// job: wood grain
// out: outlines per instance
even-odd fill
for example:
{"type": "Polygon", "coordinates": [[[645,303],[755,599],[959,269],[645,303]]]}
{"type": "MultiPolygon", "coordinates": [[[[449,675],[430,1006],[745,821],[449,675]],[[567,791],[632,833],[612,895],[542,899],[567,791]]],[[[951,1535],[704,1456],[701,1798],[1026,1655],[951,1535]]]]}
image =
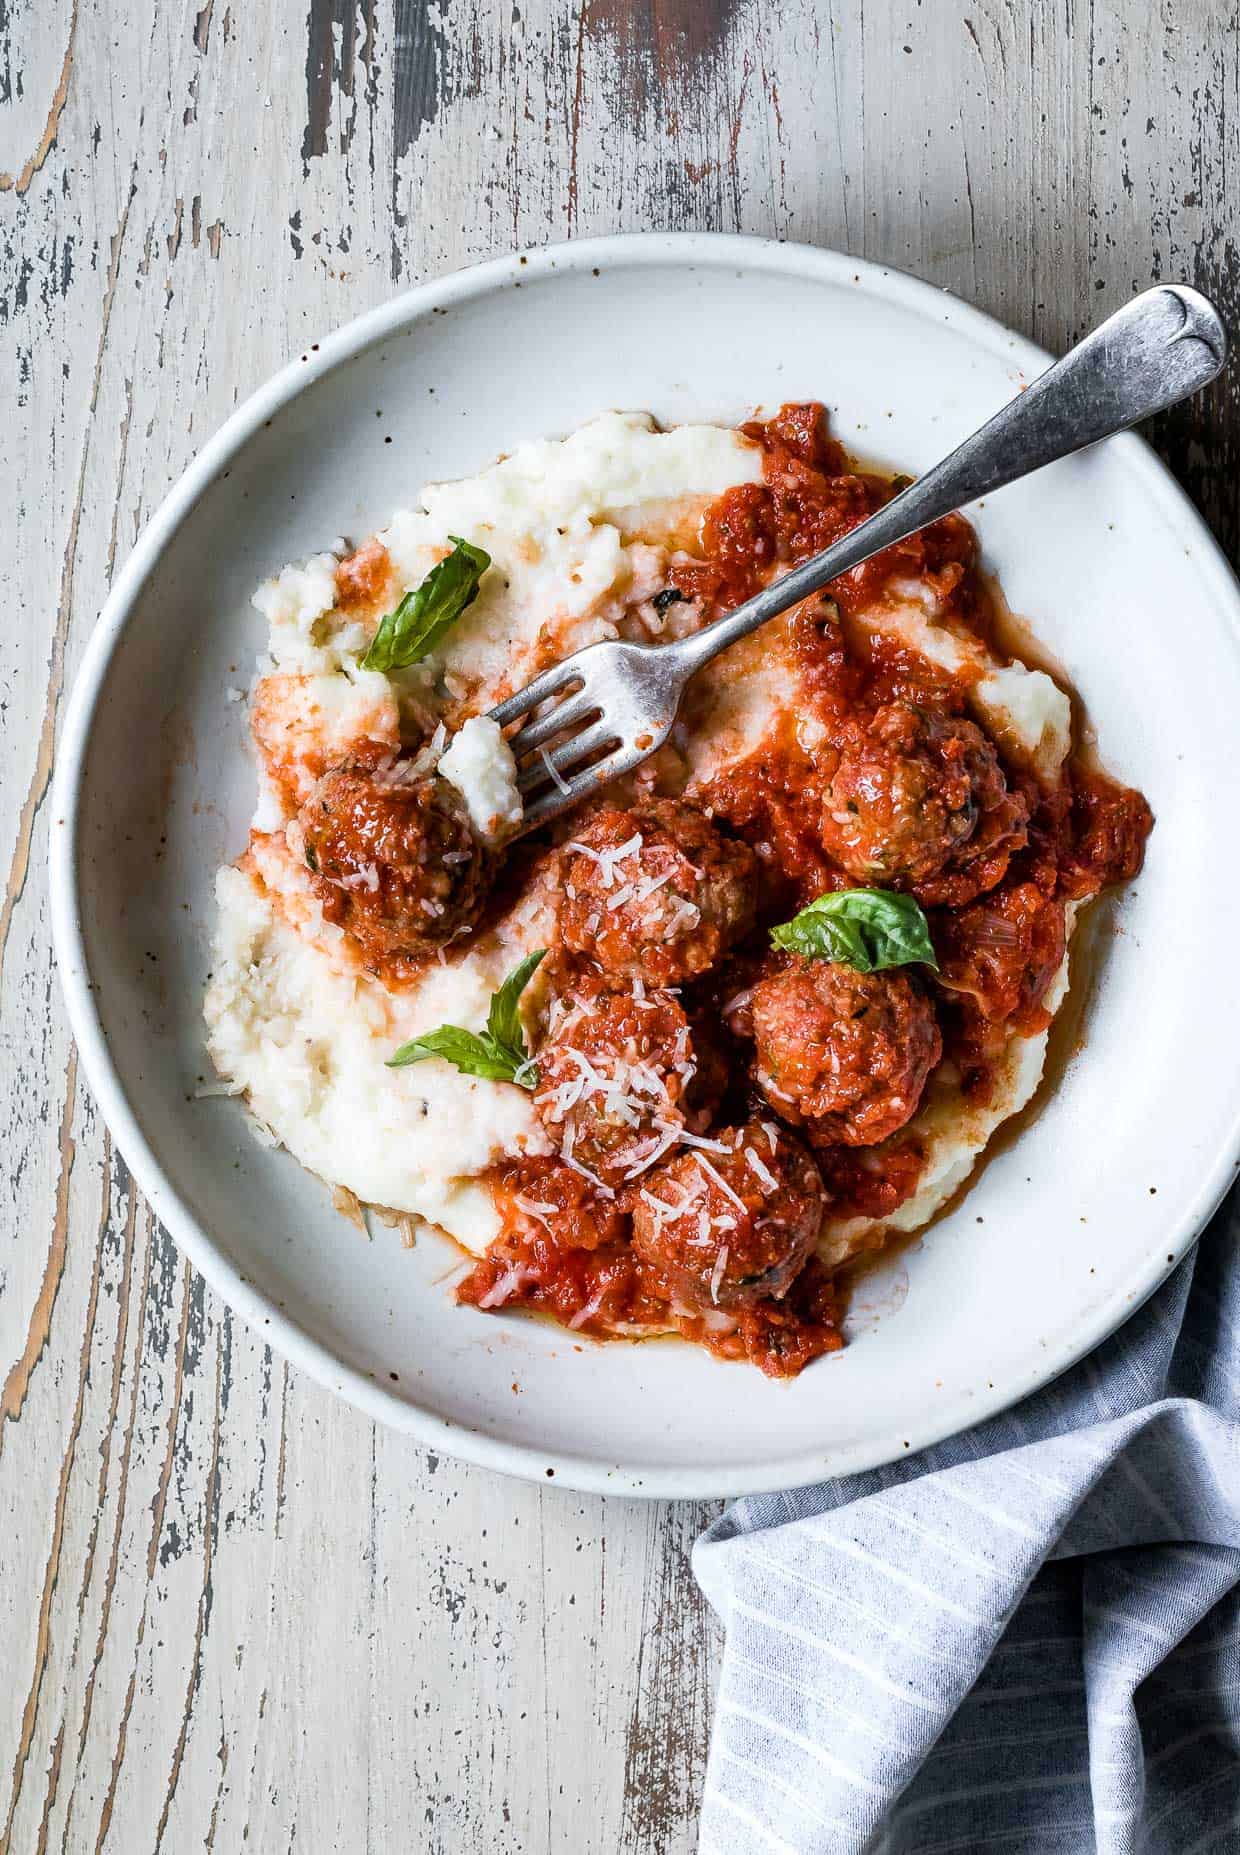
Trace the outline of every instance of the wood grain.
{"type": "MultiPolygon", "coordinates": [[[[1210,0],[964,0],[962,7],[741,0],[473,0],[450,13],[419,0],[310,0],[291,8],[186,0],[7,0],[0,8],[0,378],[8,617],[0,661],[0,1113],[8,1178],[0,1256],[0,1851],[241,1849],[558,1851],[671,1855],[693,1848],[718,1639],[688,1572],[687,1549],[711,1510],[607,1501],[507,1483],[381,1433],[288,1369],[206,1292],[141,1202],[78,1077],[55,988],[44,884],[50,767],[63,696],[113,572],[153,505],[234,403],[305,342],[413,281],[513,246],[621,228],[733,228],[830,244],[912,269],[1057,347],[1151,278],[1188,277],[1240,325],[1234,178],[1240,158],[1240,54],[1231,10],[1210,0]]],[[[1240,549],[1240,372],[1160,424],[1158,441],[1234,557],[1240,549]]]]}

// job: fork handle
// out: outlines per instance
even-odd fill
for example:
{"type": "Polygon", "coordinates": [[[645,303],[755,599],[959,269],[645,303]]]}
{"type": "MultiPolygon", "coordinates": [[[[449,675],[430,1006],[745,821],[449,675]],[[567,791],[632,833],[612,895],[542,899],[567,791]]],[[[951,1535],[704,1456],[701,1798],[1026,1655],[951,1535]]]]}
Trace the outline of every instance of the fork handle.
{"type": "Polygon", "coordinates": [[[1159,412],[1206,386],[1226,365],[1227,339],[1221,320],[1207,298],[1185,285],[1150,288],[1112,315],[942,461],[827,550],[790,570],[734,611],[677,645],[678,655],[695,669],[743,636],[884,549],[972,501],[1159,412]]]}

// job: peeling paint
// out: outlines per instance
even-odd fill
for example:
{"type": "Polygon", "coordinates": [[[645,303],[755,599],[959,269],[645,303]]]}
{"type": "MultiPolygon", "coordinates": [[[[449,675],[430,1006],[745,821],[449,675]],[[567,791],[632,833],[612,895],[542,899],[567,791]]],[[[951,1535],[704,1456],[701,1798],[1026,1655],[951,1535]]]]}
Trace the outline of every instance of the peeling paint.
{"type": "Polygon", "coordinates": [[[36,1369],[51,1338],[51,1323],[65,1267],[68,1232],[68,1194],[76,1150],[72,1127],[77,1081],[77,1052],[71,1052],[64,1084],[63,1106],[59,1137],[59,1168],[54,1212],[42,1282],[28,1324],[25,1343],[0,1390],[0,1454],[4,1446],[6,1427],[21,1417],[36,1369]]]}
{"type": "Polygon", "coordinates": [[[685,88],[694,71],[722,50],[740,0],[585,0],[580,15],[586,37],[611,46],[622,98],[632,105],[642,106],[653,91],[671,92],[685,88]]]}
{"type": "Polygon", "coordinates": [[[669,1511],[664,1525],[651,1528],[642,1579],[643,1609],[638,1641],[636,1690],[625,1738],[623,1813],[618,1840],[627,1855],[658,1855],[692,1814],[703,1783],[711,1696],[707,1639],[718,1631],[690,1569],[689,1550],[695,1537],[720,1511],[714,1505],[698,1504],[669,1511]]]}
{"type": "Polygon", "coordinates": [[[400,162],[422,135],[459,95],[477,92],[479,73],[477,61],[468,62],[469,34],[463,42],[449,27],[449,16],[445,8],[418,0],[397,0],[394,62],[392,84],[395,161],[400,162]]]}
{"type": "MultiPolygon", "coordinates": [[[[27,191],[36,174],[41,170],[56,142],[61,118],[68,96],[78,15],[78,0],[72,0],[64,54],[59,76],[53,91],[44,128],[33,151],[16,174],[0,171],[0,193],[11,190],[21,195],[27,191]]],[[[6,35],[4,40],[6,68],[12,70],[6,35]]],[[[9,77],[10,87],[15,81],[20,94],[21,76],[18,72],[15,78],[9,77]]]]}
{"type": "Polygon", "coordinates": [[[204,55],[209,51],[210,35],[215,0],[207,0],[196,15],[193,33],[193,43],[196,50],[204,55]]]}
{"type": "Polygon", "coordinates": [[[337,113],[337,144],[340,155],[348,154],[356,127],[359,71],[362,77],[362,94],[372,109],[376,100],[375,33],[375,0],[310,0],[306,26],[307,45],[305,71],[307,114],[302,144],[303,166],[329,152],[332,117],[337,113]]]}
{"type": "MultiPolygon", "coordinates": [[[[1087,33],[1030,0],[969,9],[974,31],[911,6],[894,45],[852,8],[738,0],[582,0],[449,8],[432,0],[304,0],[292,9],[164,0],[71,11],[71,0],[0,0],[0,88],[11,186],[0,201],[0,317],[15,610],[0,668],[0,831],[8,882],[0,892],[0,1099],[14,1213],[0,1223],[0,1514],[6,1578],[0,1661],[13,1675],[0,1748],[0,1847],[114,1851],[181,1847],[419,1849],[688,1855],[694,1845],[719,1637],[688,1572],[688,1546],[713,1510],[589,1498],[507,1482],[378,1430],[273,1355],[203,1287],[143,1203],[84,1089],[74,1088],[48,944],[42,875],[50,768],[63,690],[141,518],[238,399],[291,352],[408,279],[562,234],[677,225],[802,237],[915,269],[1057,348],[1152,274],[1196,281],[1240,327],[1240,255],[1231,205],[1240,155],[1238,42],[1216,5],[1180,0],[1133,28],[1124,3],[1091,10],[1087,33]]],[[[1155,423],[1152,435],[1237,560],[1240,556],[1240,376],[1155,423]]]]}

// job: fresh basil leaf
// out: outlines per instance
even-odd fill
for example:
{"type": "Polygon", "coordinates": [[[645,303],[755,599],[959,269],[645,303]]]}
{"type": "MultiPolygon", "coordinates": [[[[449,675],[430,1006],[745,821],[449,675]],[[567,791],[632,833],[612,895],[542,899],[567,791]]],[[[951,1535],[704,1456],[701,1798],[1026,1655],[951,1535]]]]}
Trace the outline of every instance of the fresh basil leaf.
{"type": "Polygon", "coordinates": [[[519,1000],[546,953],[546,949],[539,949],[525,958],[492,997],[488,1016],[487,1033],[497,1046],[516,1055],[520,1065],[529,1059],[519,1009],[519,1000]]]}
{"type": "Polygon", "coordinates": [[[385,616],[360,664],[362,668],[386,673],[418,663],[432,651],[477,596],[481,578],[491,563],[491,557],[483,550],[457,536],[450,536],[454,551],[434,567],[417,588],[407,593],[393,611],[385,616]]]}
{"type": "Polygon", "coordinates": [[[857,888],[828,894],[817,898],[789,922],[774,928],[771,938],[774,946],[809,957],[837,961],[864,973],[915,963],[924,963],[936,969],[938,965],[924,912],[913,897],[885,890],[857,888]]]}
{"type": "Polygon", "coordinates": [[[526,957],[491,998],[487,1029],[479,1034],[451,1025],[441,1026],[400,1046],[387,1061],[387,1067],[404,1067],[434,1056],[443,1058],[463,1072],[486,1079],[511,1082],[530,1091],[538,1085],[538,1068],[528,1052],[518,1007],[520,997],[545,954],[545,948],[526,957]]]}
{"type": "Polygon", "coordinates": [[[455,1026],[445,1025],[405,1043],[387,1061],[387,1067],[404,1067],[432,1057],[441,1057],[465,1073],[493,1080],[512,1080],[514,1066],[508,1057],[496,1049],[485,1034],[480,1036],[455,1026]]]}

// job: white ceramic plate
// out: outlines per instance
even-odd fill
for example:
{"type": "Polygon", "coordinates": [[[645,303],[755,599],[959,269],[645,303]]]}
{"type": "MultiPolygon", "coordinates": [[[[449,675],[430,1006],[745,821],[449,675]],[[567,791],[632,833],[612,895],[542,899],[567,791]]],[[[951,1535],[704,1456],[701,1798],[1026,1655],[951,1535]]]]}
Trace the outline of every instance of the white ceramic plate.
{"type": "Polygon", "coordinates": [[[536,1321],[457,1309],[442,1279],[455,1253],[431,1239],[408,1254],[389,1231],[366,1244],[290,1157],[256,1145],[235,1102],[190,1100],[206,1060],[199,1007],[209,963],[212,872],[242,848],[254,791],[242,707],[225,696],[248,679],[265,630],[248,602],[255,583],[287,560],[378,525],[425,480],[472,472],[524,436],[562,433],[605,407],[650,408],[663,421],[740,419],[758,404],[819,396],[845,444],[897,468],[922,471],[1044,366],[1048,357],[978,313],[915,280],[828,252],[721,236],[650,236],[589,242],[498,261],[417,289],[304,354],[234,415],[172,491],[121,573],[90,642],[64,729],[53,805],[52,888],[56,942],[69,1009],[87,1071],[120,1148],[161,1218],[210,1282],[274,1347],[372,1415],[449,1451],[518,1474],[649,1495],[702,1496],[788,1486],[885,1462],[974,1423],[1040,1385],[1113,1330],[1179,1259],[1229,1183],[1240,1144],[1240,989],[1233,984],[1237,883],[1229,847],[1240,810],[1235,732],[1240,706],[1240,596],[1222,556],[1183,495],[1141,441],[1125,437],[995,496],[977,517],[988,563],[1083,695],[1113,771],[1145,789],[1158,817],[1144,874],[1117,906],[1085,1022],[1085,1040],[1039,1117],[990,1163],[961,1207],[865,1292],[851,1347],[786,1384],[677,1342],[598,1346],[536,1321]]]}

